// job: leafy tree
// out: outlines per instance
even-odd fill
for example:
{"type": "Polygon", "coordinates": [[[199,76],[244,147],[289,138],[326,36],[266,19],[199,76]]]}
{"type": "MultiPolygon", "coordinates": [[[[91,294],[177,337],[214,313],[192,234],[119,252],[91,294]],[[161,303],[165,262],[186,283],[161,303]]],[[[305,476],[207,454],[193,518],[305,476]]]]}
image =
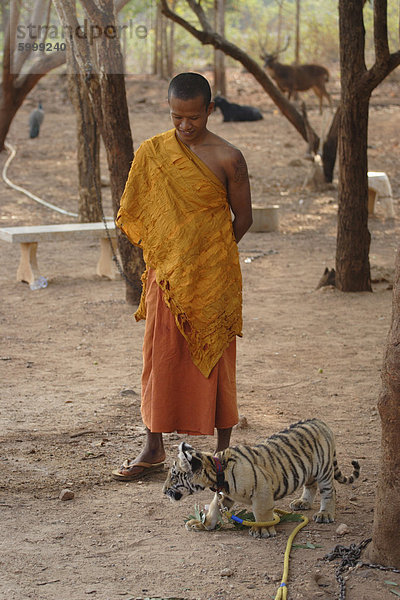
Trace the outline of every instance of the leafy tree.
{"type": "Polygon", "coordinates": [[[297,111],[294,105],[288,101],[273,83],[266,73],[257,62],[240,48],[213,31],[206,14],[202,7],[201,2],[194,0],[187,0],[188,5],[196,15],[202,28],[201,30],[196,28],[188,21],[172,10],[169,6],[167,0],[161,0],[162,8],[163,12],[166,16],[180,25],[193,36],[199,40],[203,45],[211,45],[238,61],[251,73],[264,89],[286,117],[298,131],[305,141],[309,142],[312,151],[316,152],[319,144],[319,139],[317,135],[308,124],[301,114],[297,111]]]}
{"type": "Polygon", "coordinates": [[[4,150],[4,143],[13,119],[26,97],[42,77],[65,62],[65,51],[59,51],[48,54],[34,50],[35,45],[44,44],[47,36],[46,29],[50,22],[51,0],[36,0],[31,14],[24,11],[19,0],[10,0],[9,20],[4,22],[5,12],[2,13],[4,32],[3,67],[0,88],[0,151],[4,150]]]}
{"type": "Polygon", "coordinates": [[[341,101],[339,109],[339,194],[338,229],[336,255],[336,286],[343,291],[371,291],[369,256],[370,234],[368,230],[368,215],[367,146],[369,101],[372,92],[387,75],[400,64],[400,51],[391,54],[389,50],[387,23],[387,0],[374,0],[374,21],[375,63],[368,69],[365,63],[365,30],[363,16],[363,0],[339,0],[341,83],[341,101]]]}
{"type": "MultiPolygon", "coordinates": [[[[4,144],[13,119],[26,98],[41,78],[66,62],[65,40],[60,33],[58,25],[52,19],[52,0],[33,0],[33,5],[28,7],[20,0],[9,0],[9,2],[2,2],[0,34],[3,38],[2,77],[0,84],[0,151],[4,150],[4,144]],[[58,42],[57,50],[49,52],[44,51],[45,44],[50,41],[53,46],[58,42]],[[55,35],[50,38],[49,34],[55,35]]],[[[117,12],[130,0],[116,0],[115,7],[117,12]]]]}

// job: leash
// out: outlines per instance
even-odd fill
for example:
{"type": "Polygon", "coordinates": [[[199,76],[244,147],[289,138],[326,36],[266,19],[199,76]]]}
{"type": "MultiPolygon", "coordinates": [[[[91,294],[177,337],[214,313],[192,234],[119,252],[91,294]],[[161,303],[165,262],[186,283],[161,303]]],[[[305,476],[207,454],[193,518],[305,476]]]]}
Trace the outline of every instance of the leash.
{"type": "MultiPolygon", "coordinates": [[[[299,531],[308,524],[309,520],[306,516],[298,514],[302,521],[292,532],[288,539],[284,557],[284,568],[280,584],[274,600],[287,600],[288,589],[287,585],[289,570],[289,562],[290,554],[294,540],[299,531]]],[[[227,518],[242,525],[249,527],[267,527],[277,525],[281,520],[280,515],[289,515],[294,513],[278,509],[274,509],[274,519],[267,522],[255,522],[242,519],[228,512],[224,513],[227,518]]]]}
{"type": "MultiPolygon", "coordinates": [[[[289,570],[289,559],[294,539],[301,529],[307,525],[309,519],[303,515],[298,515],[302,521],[293,531],[289,537],[287,543],[284,558],[284,567],[281,582],[274,600],[286,600],[288,591],[287,585],[289,570]]],[[[240,524],[247,527],[269,527],[277,525],[281,520],[280,516],[293,514],[294,513],[278,509],[273,510],[274,517],[273,520],[266,522],[261,522],[245,520],[234,514],[228,511],[224,512],[225,517],[236,523],[240,524]]],[[[213,456],[214,464],[216,472],[216,487],[214,491],[221,492],[225,489],[224,466],[217,456],[213,456]]]]}

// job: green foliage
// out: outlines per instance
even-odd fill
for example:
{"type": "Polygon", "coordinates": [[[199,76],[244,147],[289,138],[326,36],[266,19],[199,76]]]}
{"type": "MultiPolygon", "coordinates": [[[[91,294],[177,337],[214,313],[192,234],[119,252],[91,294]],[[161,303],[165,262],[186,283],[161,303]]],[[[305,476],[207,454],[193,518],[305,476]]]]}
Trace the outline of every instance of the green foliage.
{"type": "Polygon", "coordinates": [[[201,507],[197,504],[195,504],[194,509],[194,515],[190,515],[186,518],[184,519],[185,523],[190,520],[194,519],[203,523],[204,523],[205,515],[204,510],[199,508],[201,507]]]}
{"type": "MultiPolygon", "coordinates": [[[[255,520],[253,513],[249,512],[248,512],[244,509],[242,509],[242,510],[236,513],[231,513],[235,516],[245,521],[247,521],[254,522],[255,520]]],[[[232,521],[232,525],[233,524],[235,529],[240,530],[248,529],[248,527],[247,526],[242,524],[235,521],[232,521]]]]}
{"type": "MultiPolygon", "coordinates": [[[[302,516],[297,513],[287,513],[280,516],[280,523],[287,522],[302,522],[302,516]]],[[[242,510],[236,513],[231,513],[235,516],[245,521],[255,522],[255,518],[253,512],[247,512],[244,508],[242,510]]],[[[245,529],[248,527],[235,521],[233,521],[234,526],[238,529],[245,529]]]]}
{"type": "Polygon", "coordinates": [[[399,586],[396,582],[388,580],[384,580],[386,581],[384,583],[390,587],[389,591],[393,594],[399,597],[400,597],[400,592],[397,590],[393,589],[393,587],[399,587],[399,586]]]}
{"type": "Polygon", "coordinates": [[[310,542],[306,542],[305,544],[293,544],[292,548],[305,549],[313,549],[320,548],[323,546],[315,544],[314,544],[310,542]]]}
{"type": "MultiPolygon", "coordinates": [[[[269,52],[273,52],[285,45],[285,40],[289,39],[288,48],[278,56],[281,62],[292,63],[295,57],[296,0],[227,0],[225,15],[225,38],[237,44],[254,59],[261,64],[260,53],[262,47],[269,52]]],[[[300,62],[315,62],[328,65],[339,61],[338,0],[300,0],[300,62]]],[[[127,3],[118,16],[119,35],[125,56],[127,73],[151,73],[153,69],[157,0],[136,0],[127,3]]],[[[174,23],[174,72],[185,70],[200,70],[212,68],[214,57],[214,48],[210,45],[202,45],[189,33],[178,25],[174,23]]],[[[373,2],[366,2],[364,9],[364,19],[366,34],[366,63],[369,68],[375,61],[373,33],[373,2]]],[[[388,2],[388,24],[389,46],[392,53],[398,49],[398,27],[400,7],[397,2],[388,2]]],[[[174,9],[179,15],[197,28],[201,29],[197,19],[185,0],[177,0],[174,9]]],[[[202,6],[211,25],[214,23],[214,0],[202,0],[202,6]]],[[[0,14],[3,26],[7,19],[9,0],[3,0],[0,14]]],[[[34,5],[34,0],[23,0],[21,17],[27,8],[34,5]]],[[[82,19],[84,2],[77,2],[78,13],[82,19]]],[[[238,66],[234,60],[226,56],[226,66],[238,66]]],[[[52,23],[58,24],[58,19],[52,10],[52,23]]],[[[167,20],[167,37],[173,24],[167,20]]],[[[3,37],[2,27],[0,27],[0,42],[3,37]]]]}
{"type": "Polygon", "coordinates": [[[289,513],[285,514],[280,517],[280,521],[281,523],[286,522],[301,522],[303,519],[301,514],[297,513],[289,513]]]}
{"type": "MultiPolygon", "coordinates": [[[[199,504],[195,504],[194,509],[194,515],[190,515],[184,519],[185,523],[189,521],[194,519],[201,522],[202,523],[204,523],[206,515],[206,513],[202,508],[201,510],[199,504]]],[[[220,529],[222,525],[223,521],[222,517],[223,516],[219,515],[219,522],[216,527],[216,529],[220,529]]]]}

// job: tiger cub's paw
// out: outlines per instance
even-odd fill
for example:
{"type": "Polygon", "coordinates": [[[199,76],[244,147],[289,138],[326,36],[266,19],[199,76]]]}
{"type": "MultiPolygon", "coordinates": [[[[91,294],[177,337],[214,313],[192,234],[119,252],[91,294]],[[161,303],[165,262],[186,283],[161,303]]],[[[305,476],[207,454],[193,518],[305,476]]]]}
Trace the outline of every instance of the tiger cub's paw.
{"type": "Polygon", "coordinates": [[[276,536],[276,532],[274,527],[273,526],[269,527],[258,527],[254,526],[250,528],[249,533],[251,536],[257,539],[265,538],[274,537],[276,536]]]}
{"type": "Polygon", "coordinates": [[[185,528],[189,531],[206,531],[207,529],[202,521],[195,519],[191,519],[185,522],[185,528]]]}
{"type": "Polygon", "coordinates": [[[311,503],[306,500],[299,498],[299,499],[292,501],[289,506],[290,506],[291,510],[297,511],[304,510],[309,510],[311,507],[311,503]]]}
{"type": "Polygon", "coordinates": [[[320,511],[314,515],[313,518],[315,522],[320,523],[330,523],[334,522],[334,515],[326,511],[320,511]]]}

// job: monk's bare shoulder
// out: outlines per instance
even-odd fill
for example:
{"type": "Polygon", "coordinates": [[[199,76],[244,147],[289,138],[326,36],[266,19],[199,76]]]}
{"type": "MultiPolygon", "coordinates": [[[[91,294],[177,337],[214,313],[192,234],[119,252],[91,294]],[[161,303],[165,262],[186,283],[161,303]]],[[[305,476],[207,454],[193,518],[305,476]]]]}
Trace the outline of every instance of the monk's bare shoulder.
{"type": "Polygon", "coordinates": [[[218,157],[218,161],[223,167],[228,177],[232,179],[234,183],[239,184],[248,180],[248,171],[246,162],[242,153],[238,148],[223,138],[215,134],[210,134],[213,136],[212,141],[218,157]]]}
{"type": "Polygon", "coordinates": [[[228,156],[236,151],[237,152],[241,152],[238,148],[220,136],[212,132],[208,132],[208,136],[207,140],[209,144],[218,149],[223,153],[226,153],[228,156]]]}

